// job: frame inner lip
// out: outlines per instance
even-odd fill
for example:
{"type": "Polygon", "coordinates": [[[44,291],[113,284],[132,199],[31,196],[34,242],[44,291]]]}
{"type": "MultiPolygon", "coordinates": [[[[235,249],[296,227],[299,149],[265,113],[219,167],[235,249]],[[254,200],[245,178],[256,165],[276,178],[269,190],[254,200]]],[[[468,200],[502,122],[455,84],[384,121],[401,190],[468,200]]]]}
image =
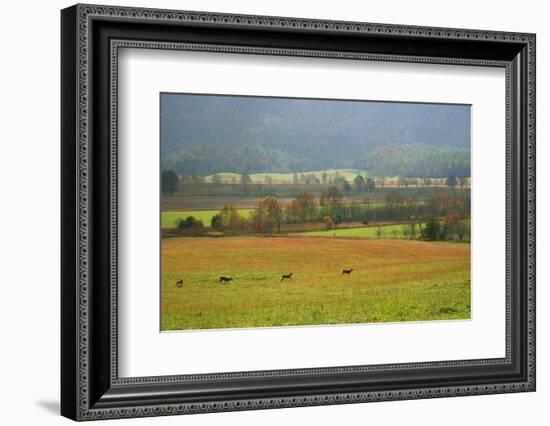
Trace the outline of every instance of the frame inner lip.
{"type": "MultiPolygon", "coordinates": [[[[512,366],[510,346],[511,335],[509,321],[510,316],[506,314],[506,355],[502,358],[491,358],[403,363],[324,367],[316,368],[303,368],[275,370],[246,371],[226,373],[214,373],[137,377],[118,377],[118,372],[112,376],[112,383],[119,385],[165,383],[169,384],[178,381],[204,381],[233,380],[261,378],[269,378],[275,376],[298,376],[306,374],[327,375],[336,375],[360,372],[364,373],[422,368],[459,368],[467,365],[473,367],[491,365],[512,366]]],[[[120,48],[129,48],[146,49],[151,47],[158,49],[212,52],[252,54],[259,52],[266,54],[272,49],[277,56],[300,56],[303,49],[288,49],[242,46],[215,45],[207,46],[200,44],[183,42],[177,43],[171,41],[159,42],[115,38],[110,40],[110,62],[113,70],[118,70],[118,52],[120,48]]],[[[437,62],[437,58],[430,58],[429,64],[436,63],[455,65],[495,66],[505,68],[507,81],[511,70],[509,62],[478,59],[465,60],[461,59],[450,60],[445,57],[441,62],[437,62]]],[[[383,60],[393,62],[403,62],[424,63],[425,61],[414,56],[390,55],[383,60]]],[[[335,55],[334,59],[340,59],[343,52],[314,51],[310,56],[333,59],[330,55],[335,55]]],[[[353,54],[357,59],[366,60],[379,59],[380,55],[376,54],[362,53],[357,55],[353,54]]],[[[116,113],[118,106],[117,92],[113,92],[115,96],[111,96],[111,109],[116,113]]],[[[118,223],[116,204],[114,202],[111,214],[113,223],[118,223]]],[[[116,137],[112,140],[113,160],[116,165],[116,137]]],[[[117,135],[116,128],[118,123],[111,121],[111,130],[113,135],[117,135]]],[[[509,307],[509,299],[507,295],[506,300],[508,313],[509,307]]],[[[112,306],[113,313],[117,310],[117,306],[112,306]]],[[[111,78],[116,81],[116,74],[111,78]]]]}

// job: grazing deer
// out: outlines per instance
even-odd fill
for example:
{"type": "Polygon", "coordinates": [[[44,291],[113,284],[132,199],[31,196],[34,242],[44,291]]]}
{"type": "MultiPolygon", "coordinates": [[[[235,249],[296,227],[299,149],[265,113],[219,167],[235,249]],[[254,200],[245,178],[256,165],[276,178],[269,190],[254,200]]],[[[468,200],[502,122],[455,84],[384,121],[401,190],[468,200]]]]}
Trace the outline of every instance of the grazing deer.
{"type": "Polygon", "coordinates": [[[351,274],[351,273],[353,270],[353,268],[349,268],[351,269],[344,269],[342,270],[342,274],[351,274]]]}
{"type": "Polygon", "coordinates": [[[226,284],[230,282],[231,281],[233,281],[233,277],[221,276],[219,278],[219,283],[222,284],[226,284]]]}
{"type": "Polygon", "coordinates": [[[293,274],[292,272],[288,274],[283,274],[281,280],[281,282],[285,280],[285,279],[289,279],[290,280],[293,274]]]}
{"type": "Polygon", "coordinates": [[[184,280],[180,279],[176,281],[176,287],[178,288],[182,288],[183,286],[183,281],[184,280]]]}

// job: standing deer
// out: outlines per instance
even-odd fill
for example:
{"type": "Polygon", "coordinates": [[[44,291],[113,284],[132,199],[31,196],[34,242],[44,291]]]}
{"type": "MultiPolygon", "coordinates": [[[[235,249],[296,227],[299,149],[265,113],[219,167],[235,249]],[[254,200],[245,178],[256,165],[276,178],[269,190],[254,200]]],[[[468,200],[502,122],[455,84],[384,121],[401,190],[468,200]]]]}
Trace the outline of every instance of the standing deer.
{"type": "Polygon", "coordinates": [[[342,270],[342,274],[351,274],[351,273],[353,270],[353,268],[349,268],[351,269],[344,269],[342,270]]]}
{"type": "Polygon", "coordinates": [[[176,287],[178,288],[182,288],[183,286],[183,281],[184,280],[180,279],[176,281],[176,287]]]}
{"type": "Polygon", "coordinates": [[[233,277],[221,276],[219,278],[219,283],[222,284],[226,284],[230,282],[231,281],[233,281],[233,277]]]}
{"type": "Polygon", "coordinates": [[[293,274],[292,272],[288,274],[283,274],[281,280],[281,282],[285,280],[286,279],[290,280],[293,274]]]}

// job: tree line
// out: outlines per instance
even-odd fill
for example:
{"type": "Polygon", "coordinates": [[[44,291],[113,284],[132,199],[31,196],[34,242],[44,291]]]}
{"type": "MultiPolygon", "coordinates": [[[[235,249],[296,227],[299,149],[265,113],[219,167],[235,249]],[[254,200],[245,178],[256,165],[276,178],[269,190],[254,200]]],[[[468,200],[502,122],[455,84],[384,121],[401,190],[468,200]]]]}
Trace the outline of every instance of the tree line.
{"type": "MultiPolygon", "coordinates": [[[[404,198],[398,190],[389,191],[383,203],[371,203],[368,197],[353,200],[348,205],[344,201],[344,195],[341,189],[334,185],[324,190],[318,198],[310,192],[304,191],[287,203],[274,196],[267,196],[257,201],[255,208],[248,218],[241,215],[234,205],[226,205],[211,219],[210,228],[230,234],[251,233],[280,233],[282,224],[324,223],[326,229],[333,229],[344,222],[360,222],[366,225],[372,222],[404,222],[403,235],[412,239],[420,237],[427,240],[469,239],[469,227],[466,220],[470,214],[470,202],[469,195],[452,191],[441,191],[434,194],[429,200],[419,201],[414,198],[404,198]]],[[[191,216],[179,222],[178,227],[196,236],[204,231],[205,225],[191,216]]]]}
{"type": "MultiPolygon", "coordinates": [[[[333,175],[323,172],[319,178],[314,173],[294,173],[292,183],[295,186],[313,185],[319,187],[323,186],[338,187],[345,195],[356,195],[371,192],[376,188],[382,188],[386,186],[399,188],[416,187],[429,187],[434,183],[432,178],[409,178],[402,176],[394,178],[379,178],[375,179],[358,174],[350,181],[343,175],[337,172],[333,175]]],[[[258,196],[277,195],[281,193],[280,187],[284,187],[285,195],[295,196],[299,192],[285,185],[277,185],[271,176],[265,176],[262,182],[253,181],[249,174],[242,174],[239,178],[233,177],[228,182],[219,175],[213,175],[210,181],[218,187],[228,185],[231,195],[258,196]]],[[[193,184],[197,185],[206,183],[206,178],[195,174],[178,176],[173,170],[162,170],[161,177],[162,194],[169,195],[175,193],[183,186],[187,184],[193,184]]],[[[460,187],[464,188],[469,186],[469,178],[450,175],[444,181],[445,185],[450,188],[460,187]]],[[[206,184],[208,195],[217,195],[216,190],[212,190],[206,184]]],[[[221,195],[227,195],[223,189],[219,189],[221,195]]]]}

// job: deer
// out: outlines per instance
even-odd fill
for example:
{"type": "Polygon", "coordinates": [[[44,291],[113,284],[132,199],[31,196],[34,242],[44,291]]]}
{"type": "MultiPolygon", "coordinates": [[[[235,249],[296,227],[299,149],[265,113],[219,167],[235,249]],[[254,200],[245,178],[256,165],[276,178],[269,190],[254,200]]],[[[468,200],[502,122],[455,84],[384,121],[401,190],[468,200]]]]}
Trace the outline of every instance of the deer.
{"type": "Polygon", "coordinates": [[[342,274],[351,274],[353,270],[353,268],[349,268],[351,269],[344,269],[342,270],[342,274]]]}
{"type": "Polygon", "coordinates": [[[288,274],[283,274],[281,280],[281,282],[285,280],[286,279],[290,280],[293,274],[292,272],[288,274]]]}
{"type": "Polygon", "coordinates": [[[221,276],[219,278],[219,283],[222,284],[226,284],[230,282],[231,281],[233,281],[233,277],[221,276]]]}
{"type": "Polygon", "coordinates": [[[182,288],[183,286],[183,279],[180,279],[176,281],[176,287],[178,288],[182,288]]]}

